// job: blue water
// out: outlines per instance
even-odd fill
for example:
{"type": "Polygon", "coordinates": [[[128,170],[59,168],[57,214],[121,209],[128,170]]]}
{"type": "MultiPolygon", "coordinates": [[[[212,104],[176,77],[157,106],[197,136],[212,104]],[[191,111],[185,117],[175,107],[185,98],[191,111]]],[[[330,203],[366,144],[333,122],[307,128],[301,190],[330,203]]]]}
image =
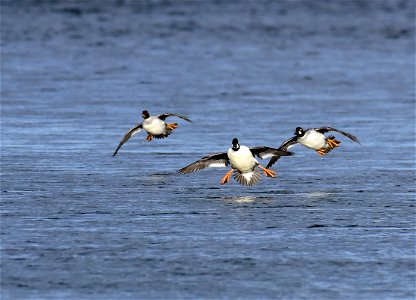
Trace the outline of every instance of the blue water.
{"type": "Polygon", "coordinates": [[[415,1],[186,1],[1,1],[1,299],[13,299],[414,299],[416,295],[415,226],[415,1]],[[227,150],[235,136],[246,146],[277,146],[292,135],[296,126],[308,127],[333,126],[359,136],[361,146],[336,133],[342,145],[324,157],[298,145],[292,148],[296,156],[282,158],[272,169],[278,172],[278,179],[263,178],[259,184],[249,188],[232,181],[225,186],[218,185],[227,169],[204,170],[183,176],[175,171],[208,154],[227,150]],[[125,132],[140,120],[143,108],[155,114],[170,112],[190,116],[192,124],[178,120],[179,127],[168,139],[146,142],[143,131],[126,143],[114,159],[111,155],[125,132]]]}

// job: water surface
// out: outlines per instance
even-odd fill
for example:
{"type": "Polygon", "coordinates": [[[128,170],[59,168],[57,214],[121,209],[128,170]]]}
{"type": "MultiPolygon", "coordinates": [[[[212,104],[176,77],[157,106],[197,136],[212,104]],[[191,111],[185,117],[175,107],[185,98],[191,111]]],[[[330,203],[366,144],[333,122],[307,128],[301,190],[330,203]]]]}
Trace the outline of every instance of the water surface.
{"type": "Polygon", "coordinates": [[[295,299],[415,299],[415,78],[414,1],[250,1],[236,2],[92,1],[86,2],[2,1],[1,14],[2,57],[1,74],[1,299],[193,299],[198,298],[295,299]],[[278,171],[278,179],[264,178],[255,187],[244,187],[233,181],[223,187],[218,184],[227,169],[206,170],[183,176],[175,171],[207,154],[225,151],[235,136],[246,146],[275,146],[291,136],[295,127],[331,126],[353,133],[362,141],[361,146],[336,133],[343,144],[324,158],[298,145],[295,157],[282,158],[273,169],[278,171]],[[141,132],[124,145],[116,157],[111,156],[123,134],[139,120],[143,108],[153,113],[173,112],[189,116],[195,123],[179,121],[179,127],[168,139],[146,142],[141,132]]]}

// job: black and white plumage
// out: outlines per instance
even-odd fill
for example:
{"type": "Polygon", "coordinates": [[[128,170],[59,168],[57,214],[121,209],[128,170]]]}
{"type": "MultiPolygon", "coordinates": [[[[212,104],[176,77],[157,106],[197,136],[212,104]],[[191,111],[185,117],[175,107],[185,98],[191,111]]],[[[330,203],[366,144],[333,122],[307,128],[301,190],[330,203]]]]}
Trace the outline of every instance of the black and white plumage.
{"type": "MultiPolygon", "coordinates": [[[[330,136],[326,137],[324,134],[331,131],[339,132],[350,139],[358,143],[360,143],[357,137],[344,131],[329,127],[313,128],[305,130],[301,127],[297,127],[294,132],[295,136],[292,137],[282,143],[278,149],[287,150],[293,146],[298,143],[303,145],[308,148],[315,150],[318,154],[322,156],[329,152],[336,147],[338,147],[341,142],[336,140],[334,136],[330,136]]],[[[267,168],[271,167],[277,160],[274,156],[273,156],[267,165],[267,168]]]]}
{"type": "Polygon", "coordinates": [[[276,173],[261,166],[255,157],[256,156],[262,159],[273,157],[289,156],[293,154],[286,151],[264,146],[250,148],[239,144],[238,139],[234,138],[232,142],[232,147],[226,152],[214,154],[206,156],[195,162],[177,171],[182,174],[185,174],[201,170],[207,168],[222,168],[230,165],[232,168],[221,181],[221,185],[227,183],[232,173],[234,173],[234,179],[241,184],[250,186],[256,184],[261,178],[258,168],[262,169],[266,176],[273,177],[276,173]]]}
{"type": "Polygon", "coordinates": [[[178,114],[166,113],[155,116],[151,116],[147,110],[144,110],[142,113],[143,122],[130,129],[124,136],[120,142],[113,155],[115,156],[123,144],[129,140],[133,136],[142,130],[144,130],[148,133],[147,140],[150,142],[153,138],[162,139],[167,137],[171,134],[173,130],[177,128],[177,123],[166,124],[165,119],[172,116],[177,117],[189,122],[193,122],[189,118],[178,114]]]}

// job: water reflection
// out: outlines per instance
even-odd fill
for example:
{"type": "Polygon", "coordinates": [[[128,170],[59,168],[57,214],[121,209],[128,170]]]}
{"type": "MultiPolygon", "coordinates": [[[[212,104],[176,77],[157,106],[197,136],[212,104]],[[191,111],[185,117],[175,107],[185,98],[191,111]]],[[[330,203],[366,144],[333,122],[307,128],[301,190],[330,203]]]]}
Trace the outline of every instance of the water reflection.
{"type": "Polygon", "coordinates": [[[305,193],[306,198],[320,200],[329,200],[334,197],[334,195],[337,193],[334,191],[312,191],[314,192],[305,193]]]}
{"type": "Polygon", "coordinates": [[[236,203],[251,203],[256,201],[257,197],[253,196],[234,196],[236,197],[231,197],[226,199],[236,203]]]}

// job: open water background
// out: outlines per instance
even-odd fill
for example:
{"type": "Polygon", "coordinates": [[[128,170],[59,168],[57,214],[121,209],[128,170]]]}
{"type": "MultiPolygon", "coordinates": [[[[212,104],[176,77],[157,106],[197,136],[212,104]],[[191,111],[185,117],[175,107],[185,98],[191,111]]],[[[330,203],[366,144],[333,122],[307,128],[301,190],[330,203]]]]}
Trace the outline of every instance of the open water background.
{"type": "Polygon", "coordinates": [[[1,9],[1,299],[415,299],[415,1],[2,1],[1,9]],[[233,181],[223,187],[218,184],[226,169],[205,170],[189,175],[177,175],[176,170],[208,154],[227,150],[234,136],[247,146],[275,146],[291,136],[295,127],[331,126],[356,134],[362,142],[361,146],[336,133],[343,144],[324,158],[301,146],[293,148],[297,156],[281,159],[273,169],[279,172],[278,179],[265,178],[255,187],[244,187],[233,181]],[[171,112],[189,116],[195,123],[179,122],[179,128],[167,139],[147,143],[143,131],[126,143],[115,158],[111,156],[123,134],[140,120],[143,108],[155,114],[171,112]]]}

